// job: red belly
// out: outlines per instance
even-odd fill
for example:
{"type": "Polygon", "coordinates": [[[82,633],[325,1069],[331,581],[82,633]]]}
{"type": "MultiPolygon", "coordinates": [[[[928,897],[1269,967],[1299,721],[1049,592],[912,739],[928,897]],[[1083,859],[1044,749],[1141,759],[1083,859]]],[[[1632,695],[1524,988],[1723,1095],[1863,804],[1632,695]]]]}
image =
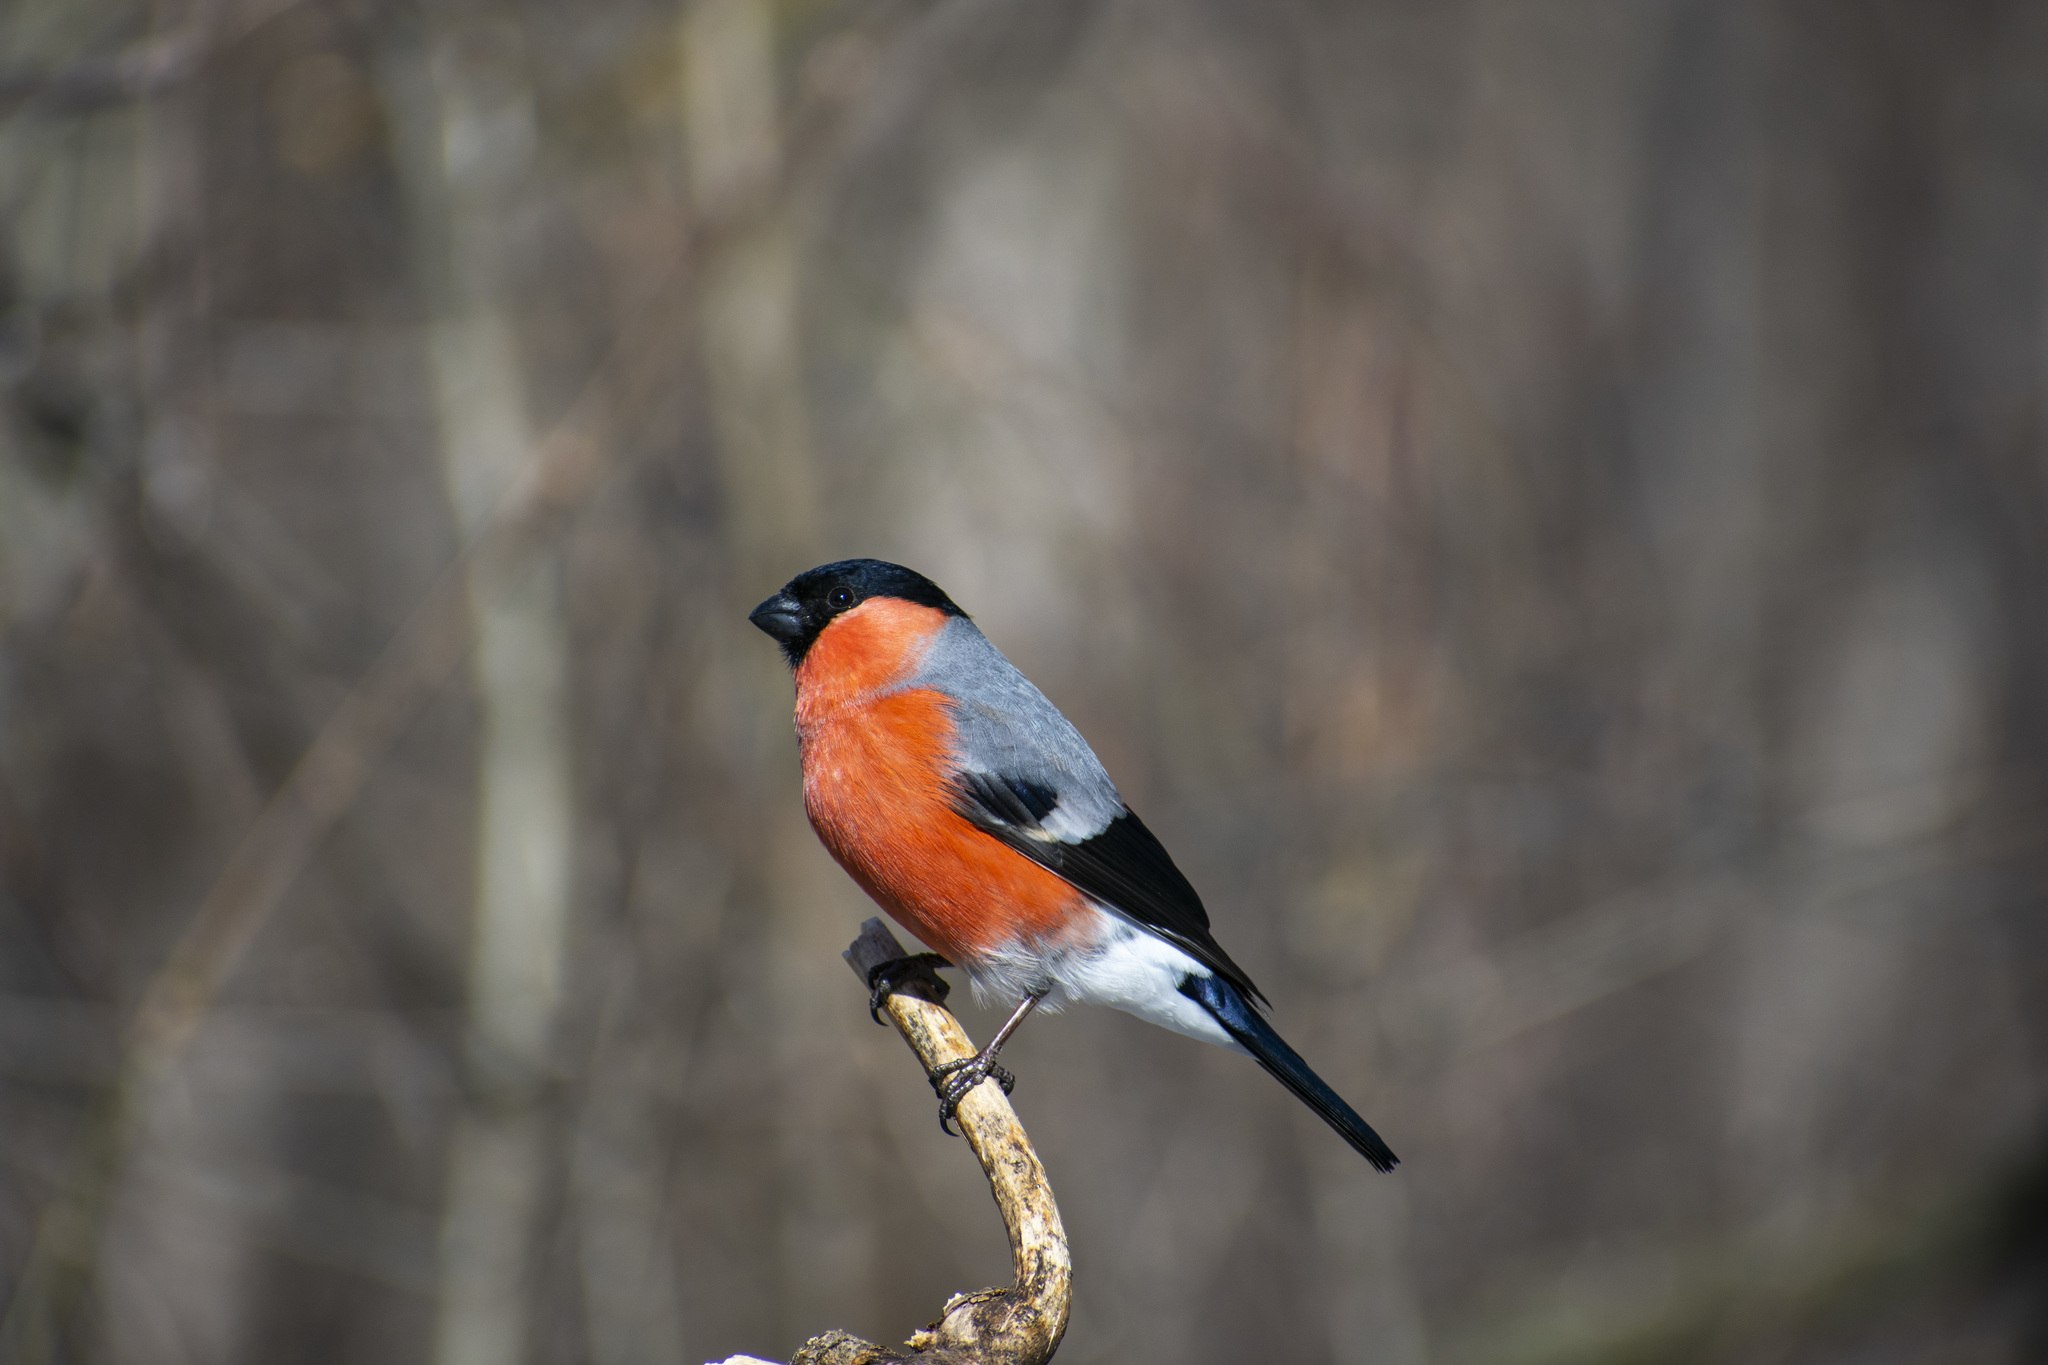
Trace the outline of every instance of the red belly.
{"type": "Polygon", "coordinates": [[[953,808],[950,714],[944,696],[931,690],[904,691],[805,719],[801,729],[806,810],[825,847],[875,901],[922,941],[963,967],[1012,946],[1054,947],[1081,934],[1091,919],[1082,896],[1064,880],[975,827],[953,808]]]}

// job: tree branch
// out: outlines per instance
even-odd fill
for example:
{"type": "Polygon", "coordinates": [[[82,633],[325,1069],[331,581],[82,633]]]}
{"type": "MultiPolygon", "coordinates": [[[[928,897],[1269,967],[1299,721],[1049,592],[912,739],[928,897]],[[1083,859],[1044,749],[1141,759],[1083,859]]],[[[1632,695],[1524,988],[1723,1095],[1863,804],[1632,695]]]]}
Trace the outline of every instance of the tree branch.
{"type": "MultiPolygon", "coordinates": [[[[791,1365],[884,1365],[911,1361],[921,1365],[1046,1365],[1063,1336],[1071,1306],[1071,1261],[1061,1221],[1043,1169],[1013,1108],[998,1085],[985,1081],[963,1098],[956,1122],[984,1170],[1009,1235],[1016,1274],[1016,1286],[956,1295],[945,1304],[939,1321],[913,1335],[906,1347],[881,1347],[836,1330],[813,1338],[798,1351],[791,1365]]],[[[935,1000],[920,997],[914,980],[886,999],[883,1009],[930,1075],[939,1065],[972,1057],[976,1049],[951,1013],[935,1000]]],[[[844,957],[864,984],[875,965],[907,955],[883,921],[870,918],[844,957]]]]}

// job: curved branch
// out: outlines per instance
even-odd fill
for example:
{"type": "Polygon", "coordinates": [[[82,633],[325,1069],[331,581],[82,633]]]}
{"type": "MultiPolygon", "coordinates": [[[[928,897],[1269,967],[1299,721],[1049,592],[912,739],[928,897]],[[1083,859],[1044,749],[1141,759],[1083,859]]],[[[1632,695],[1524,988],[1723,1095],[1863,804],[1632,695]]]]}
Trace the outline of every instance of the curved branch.
{"type": "MultiPolygon", "coordinates": [[[[956,1122],[986,1174],[1011,1242],[1016,1279],[1014,1287],[955,1295],[944,1307],[939,1321],[915,1334],[905,1347],[881,1347],[839,1331],[812,1338],[797,1353],[791,1365],[877,1365],[911,1361],[923,1365],[1044,1365],[1053,1356],[1067,1325],[1071,1302],[1071,1261],[1063,1228],[1045,1173],[1012,1106],[998,1085],[985,1081],[963,1098],[956,1122]]],[[[935,999],[923,998],[913,980],[886,999],[883,1009],[930,1075],[939,1065],[972,1057],[976,1050],[955,1018],[935,999]]],[[[874,966],[907,954],[880,919],[870,919],[844,956],[864,984],[874,966]]]]}

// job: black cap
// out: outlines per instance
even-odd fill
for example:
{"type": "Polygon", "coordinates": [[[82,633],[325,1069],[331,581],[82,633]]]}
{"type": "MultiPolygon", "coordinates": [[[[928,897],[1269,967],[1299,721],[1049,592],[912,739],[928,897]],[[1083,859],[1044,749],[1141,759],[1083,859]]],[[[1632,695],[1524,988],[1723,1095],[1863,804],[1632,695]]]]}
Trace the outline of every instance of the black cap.
{"type": "Polygon", "coordinates": [[[899,565],[874,559],[851,559],[819,566],[794,577],[783,589],[754,608],[748,619],[780,644],[792,668],[796,667],[831,619],[871,598],[893,598],[927,606],[966,620],[966,614],[937,585],[921,574],[899,565]]]}

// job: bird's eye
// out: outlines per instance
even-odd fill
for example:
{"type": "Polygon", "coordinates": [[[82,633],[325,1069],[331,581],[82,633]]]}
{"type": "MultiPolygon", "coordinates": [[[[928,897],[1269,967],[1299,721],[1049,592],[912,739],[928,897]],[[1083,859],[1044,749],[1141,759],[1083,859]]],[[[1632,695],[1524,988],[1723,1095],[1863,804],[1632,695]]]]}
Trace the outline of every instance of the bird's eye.
{"type": "Polygon", "coordinates": [[[850,589],[842,586],[834,589],[829,594],[827,600],[829,605],[835,609],[844,609],[852,605],[853,595],[850,589]]]}

